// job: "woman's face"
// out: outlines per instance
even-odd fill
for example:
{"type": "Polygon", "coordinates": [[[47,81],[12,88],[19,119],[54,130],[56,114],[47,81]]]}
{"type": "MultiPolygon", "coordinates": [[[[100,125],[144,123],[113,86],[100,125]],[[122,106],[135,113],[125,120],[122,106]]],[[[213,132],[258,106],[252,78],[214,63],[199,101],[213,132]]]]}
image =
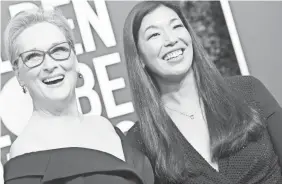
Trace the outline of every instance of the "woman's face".
{"type": "MultiPolygon", "coordinates": [[[[37,102],[48,100],[57,101],[61,101],[71,97],[73,97],[77,79],[77,67],[78,69],[77,59],[73,51],[70,49],[70,55],[67,59],[59,61],[55,60],[47,54],[41,64],[32,68],[27,67],[23,62],[23,58],[19,56],[18,65],[18,69],[15,71],[20,84],[26,86],[33,100],[37,102]]],[[[30,61],[29,65],[34,60],[38,60],[38,52],[32,51],[35,50],[43,51],[45,52],[49,50],[52,56],[56,58],[66,57],[61,53],[68,52],[65,47],[70,45],[66,44],[59,44],[67,41],[62,31],[56,26],[50,23],[42,22],[31,26],[24,30],[17,38],[15,43],[19,54],[26,52],[23,55],[25,61],[30,61]]]]}
{"type": "Polygon", "coordinates": [[[153,11],[146,15],[143,19],[139,30],[138,41],[138,45],[141,56],[144,63],[150,70],[156,76],[163,78],[170,79],[175,78],[179,78],[179,76],[183,76],[187,73],[191,66],[193,58],[193,50],[191,37],[188,31],[179,17],[176,12],[169,8],[164,6],[160,6],[153,11]]]}

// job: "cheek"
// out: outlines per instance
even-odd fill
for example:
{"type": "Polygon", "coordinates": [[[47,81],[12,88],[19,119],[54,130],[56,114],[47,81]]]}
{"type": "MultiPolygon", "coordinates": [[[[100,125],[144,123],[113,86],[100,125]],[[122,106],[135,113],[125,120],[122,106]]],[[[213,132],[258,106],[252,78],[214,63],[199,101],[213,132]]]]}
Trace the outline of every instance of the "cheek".
{"type": "Polygon", "coordinates": [[[40,71],[40,70],[36,68],[30,69],[24,69],[26,68],[19,70],[19,78],[24,81],[26,82],[24,83],[28,83],[37,79],[39,75],[40,71]]]}
{"type": "Polygon", "coordinates": [[[60,66],[64,69],[62,70],[69,71],[76,71],[76,66],[77,68],[76,64],[77,66],[76,62],[77,62],[75,58],[71,58],[65,61],[62,61],[60,64],[60,66]]]}
{"type": "Polygon", "coordinates": [[[178,34],[182,36],[181,37],[185,40],[186,44],[191,44],[192,43],[192,39],[191,36],[187,30],[184,31],[178,34]]]}
{"type": "Polygon", "coordinates": [[[150,63],[155,63],[158,58],[159,53],[161,48],[161,44],[160,41],[155,40],[150,42],[149,42],[143,45],[143,47],[142,52],[145,59],[144,63],[145,62],[149,64],[150,63]]]}

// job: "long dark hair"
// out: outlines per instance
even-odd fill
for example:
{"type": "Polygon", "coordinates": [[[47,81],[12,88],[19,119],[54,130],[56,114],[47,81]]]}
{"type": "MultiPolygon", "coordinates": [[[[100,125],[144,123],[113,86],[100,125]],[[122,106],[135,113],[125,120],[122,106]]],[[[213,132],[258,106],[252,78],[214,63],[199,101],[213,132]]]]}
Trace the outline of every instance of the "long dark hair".
{"type": "Polygon", "coordinates": [[[125,22],[123,33],[124,49],[130,84],[132,89],[132,93],[134,105],[139,118],[139,123],[142,139],[147,155],[150,159],[154,168],[156,175],[161,178],[166,178],[168,183],[183,183],[188,180],[191,175],[199,174],[198,169],[189,159],[185,157],[185,151],[182,145],[185,143],[182,137],[175,133],[175,127],[173,123],[163,107],[159,90],[154,80],[146,70],[142,66],[137,44],[138,44],[138,33],[143,17],[157,8],[162,5],[170,8],[176,12],[189,32],[192,38],[194,57],[192,67],[200,99],[203,101],[205,110],[209,110],[216,120],[208,126],[210,135],[212,154],[214,161],[237,151],[249,141],[258,139],[264,127],[259,115],[255,109],[242,100],[233,92],[228,84],[220,74],[212,62],[209,61],[191,26],[182,12],[180,4],[175,2],[155,1],[146,1],[137,4],[129,14],[125,22]]]}

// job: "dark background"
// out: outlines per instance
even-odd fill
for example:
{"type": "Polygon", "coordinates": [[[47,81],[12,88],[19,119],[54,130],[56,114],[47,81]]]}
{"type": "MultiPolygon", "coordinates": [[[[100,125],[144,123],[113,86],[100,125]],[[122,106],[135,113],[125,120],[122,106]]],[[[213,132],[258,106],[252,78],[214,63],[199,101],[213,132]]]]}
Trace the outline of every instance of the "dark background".
{"type": "Polygon", "coordinates": [[[225,20],[220,3],[221,2],[215,1],[203,1],[199,2],[191,1],[187,1],[184,8],[187,17],[192,25],[196,33],[199,37],[203,45],[207,52],[209,57],[216,65],[219,70],[223,76],[239,75],[240,71],[231,41],[225,20]]]}

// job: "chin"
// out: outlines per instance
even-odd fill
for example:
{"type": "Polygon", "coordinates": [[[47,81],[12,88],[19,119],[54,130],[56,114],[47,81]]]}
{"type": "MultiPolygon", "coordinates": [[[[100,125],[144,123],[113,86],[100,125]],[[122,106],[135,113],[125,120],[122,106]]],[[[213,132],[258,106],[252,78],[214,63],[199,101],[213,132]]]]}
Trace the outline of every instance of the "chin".
{"type": "Polygon", "coordinates": [[[51,93],[43,95],[46,97],[46,98],[51,100],[52,101],[65,101],[69,99],[73,99],[71,98],[75,95],[73,94],[72,94],[70,90],[58,90],[58,91],[51,93]]]}
{"type": "Polygon", "coordinates": [[[172,71],[171,69],[170,75],[177,76],[181,76],[185,75],[189,72],[191,67],[189,66],[191,65],[187,66],[188,65],[185,66],[181,65],[183,66],[178,66],[178,67],[173,69],[172,71]]]}
{"type": "Polygon", "coordinates": [[[47,99],[51,100],[49,101],[58,102],[62,102],[67,100],[68,98],[68,96],[48,96],[47,99]]]}
{"type": "Polygon", "coordinates": [[[176,70],[170,72],[170,73],[163,75],[163,77],[161,77],[168,81],[172,81],[176,82],[176,81],[178,82],[185,78],[190,72],[188,71],[192,71],[188,69],[190,68],[186,69],[176,70]]]}

